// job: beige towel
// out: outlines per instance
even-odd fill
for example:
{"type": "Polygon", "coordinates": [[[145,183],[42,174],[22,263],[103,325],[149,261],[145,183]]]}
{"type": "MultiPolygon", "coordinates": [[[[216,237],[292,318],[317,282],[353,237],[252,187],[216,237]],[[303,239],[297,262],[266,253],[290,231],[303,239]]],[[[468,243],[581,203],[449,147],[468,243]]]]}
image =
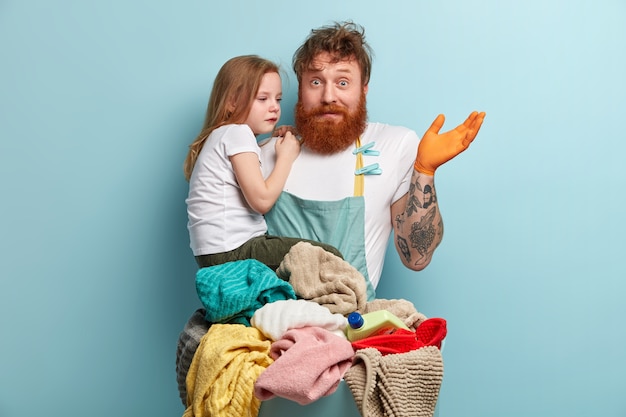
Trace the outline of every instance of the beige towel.
{"type": "Polygon", "coordinates": [[[367,301],[367,290],[365,278],[359,271],[344,260],[318,246],[314,246],[307,242],[299,242],[290,249],[275,273],[283,279],[289,281],[297,296],[306,300],[314,301],[323,306],[328,308],[331,312],[346,315],[354,311],[362,311],[367,301]]]}
{"type": "Polygon", "coordinates": [[[432,417],[434,412],[443,376],[443,362],[441,353],[437,347],[432,346],[418,349],[406,353],[383,355],[375,348],[368,348],[357,351],[352,367],[345,373],[344,378],[352,393],[362,417],[432,417]]]}
{"type": "Polygon", "coordinates": [[[422,322],[428,318],[425,315],[417,311],[413,303],[404,299],[376,299],[367,303],[363,312],[363,313],[367,313],[380,310],[386,310],[401,319],[410,330],[415,331],[422,322]]]}

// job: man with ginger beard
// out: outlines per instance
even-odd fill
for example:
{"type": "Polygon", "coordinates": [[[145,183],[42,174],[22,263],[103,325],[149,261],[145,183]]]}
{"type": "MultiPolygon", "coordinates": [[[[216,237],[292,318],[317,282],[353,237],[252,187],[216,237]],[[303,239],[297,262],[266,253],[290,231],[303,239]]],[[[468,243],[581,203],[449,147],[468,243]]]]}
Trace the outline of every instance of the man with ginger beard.
{"type": "MultiPolygon", "coordinates": [[[[368,301],[375,298],[375,288],[379,281],[389,238],[393,229],[395,246],[404,265],[413,270],[421,270],[428,265],[443,235],[443,226],[434,185],[434,173],[437,168],[466,149],[478,133],[485,114],[473,111],[464,123],[445,133],[439,133],[444,121],[443,115],[438,116],[420,140],[414,131],[405,127],[367,121],[366,98],[371,71],[371,52],[361,27],[346,21],[314,30],[294,55],[293,66],[299,82],[295,119],[296,128],[302,139],[301,153],[293,164],[282,194],[271,211],[265,214],[269,234],[304,238],[324,242],[338,248],[346,260],[363,274],[368,288],[368,301]]],[[[177,378],[183,401],[186,374],[193,351],[209,325],[197,311],[188,322],[179,339],[180,351],[177,355],[177,378]]],[[[275,159],[274,143],[275,137],[261,147],[261,164],[265,175],[272,171],[275,159]]]]}
{"type": "Polygon", "coordinates": [[[307,111],[300,100],[296,105],[295,120],[300,136],[307,139],[307,148],[319,154],[326,155],[342,151],[355,143],[354,138],[359,137],[366,127],[367,122],[366,97],[363,93],[356,109],[352,113],[346,108],[333,104],[324,104],[307,111]],[[338,120],[325,120],[323,115],[336,114],[338,120]]]}
{"type": "MultiPolygon", "coordinates": [[[[336,246],[343,254],[345,259],[363,274],[368,285],[368,299],[373,299],[382,270],[388,240],[393,228],[395,246],[404,265],[413,270],[421,270],[428,265],[443,236],[443,225],[434,184],[434,172],[441,165],[467,149],[481,127],[485,113],[472,112],[465,122],[448,132],[439,133],[445,116],[439,115],[420,140],[415,132],[408,128],[367,121],[366,98],[371,71],[371,50],[365,39],[364,28],[351,22],[342,22],[312,30],[309,36],[294,54],[293,65],[298,81],[298,100],[295,110],[295,127],[302,139],[301,153],[294,163],[283,192],[274,207],[266,216],[269,234],[318,240],[336,246]]],[[[272,172],[274,157],[274,138],[262,148],[261,162],[264,172],[272,172]]]]}

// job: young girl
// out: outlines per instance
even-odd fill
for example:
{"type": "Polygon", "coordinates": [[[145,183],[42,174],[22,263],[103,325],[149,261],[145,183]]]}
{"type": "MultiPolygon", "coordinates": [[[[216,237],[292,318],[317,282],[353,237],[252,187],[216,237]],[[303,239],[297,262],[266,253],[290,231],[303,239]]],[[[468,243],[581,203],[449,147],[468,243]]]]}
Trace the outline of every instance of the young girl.
{"type": "MultiPolygon", "coordinates": [[[[276,270],[290,247],[303,239],[280,237],[267,235],[267,227],[263,215],[270,210],[282,191],[293,162],[299,155],[300,143],[292,133],[287,131],[276,143],[276,164],[271,174],[264,180],[261,170],[259,157],[260,149],[255,136],[273,132],[281,113],[282,88],[278,65],[255,55],[247,55],[233,58],[227,61],[217,74],[209,100],[203,129],[191,145],[184,166],[185,175],[190,184],[187,204],[190,245],[199,267],[206,267],[241,259],[255,259],[276,270]]],[[[333,247],[308,240],[340,257],[340,253],[333,247]]]]}

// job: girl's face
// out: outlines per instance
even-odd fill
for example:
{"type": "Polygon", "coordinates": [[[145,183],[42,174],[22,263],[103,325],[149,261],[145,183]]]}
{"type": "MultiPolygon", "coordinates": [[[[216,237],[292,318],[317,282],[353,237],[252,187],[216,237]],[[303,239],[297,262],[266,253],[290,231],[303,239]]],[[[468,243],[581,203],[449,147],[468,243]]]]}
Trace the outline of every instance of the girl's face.
{"type": "Polygon", "coordinates": [[[282,99],[282,92],[281,79],[278,73],[274,72],[270,72],[263,75],[260,85],[245,123],[249,126],[255,135],[264,134],[272,132],[280,117],[281,111],[280,102],[282,99]]]}

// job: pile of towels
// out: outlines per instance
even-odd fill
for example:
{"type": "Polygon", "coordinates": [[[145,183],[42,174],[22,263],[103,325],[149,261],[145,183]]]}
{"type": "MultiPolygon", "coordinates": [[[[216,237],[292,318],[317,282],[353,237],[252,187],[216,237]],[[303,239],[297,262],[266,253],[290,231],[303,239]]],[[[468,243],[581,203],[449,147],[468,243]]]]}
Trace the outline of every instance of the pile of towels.
{"type": "Polygon", "coordinates": [[[253,259],[232,262],[198,270],[196,278],[196,290],[204,308],[198,309],[187,322],[179,337],[176,359],[177,380],[182,401],[186,408],[183,417],[258,415],[261,402],[279,396],[305,405],[334,392],[343,378],[348,384],[363,417],[376,416],[433,415],[443,374],[443,364],[438,344],[445,335],[445,321],[441,319],[428,319],[407,300],[367,300],[365,279],[357,270],[344,260],[317,246],[302,242],[293,246],[276,271],[253,259]],[[413,333],[401,335],[406,338],[365,339],[355,345],[346,339],[347,315],[355,311],[363,313],[385,309],[402,319],[413,333]],[[418,340],[420,327],[423,340],[417,345],[412,342],[418,340]]]}

